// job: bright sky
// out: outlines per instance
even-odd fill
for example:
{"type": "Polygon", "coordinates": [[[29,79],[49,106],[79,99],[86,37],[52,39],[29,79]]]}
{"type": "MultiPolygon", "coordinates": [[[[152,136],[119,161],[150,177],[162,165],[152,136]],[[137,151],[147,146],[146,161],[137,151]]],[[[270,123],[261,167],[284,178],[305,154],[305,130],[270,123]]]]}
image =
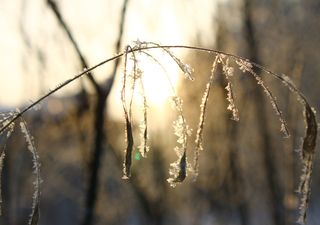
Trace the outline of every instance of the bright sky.
{"type": "MultiPolygon", "coordinates": [[[[36,99],[42,93],[78,73],[81,69],[75,59],[75,54],[64,33],[60,30],[52,13],[46,6],[45,0],[1,0],[0,5],[0,67],[2,72],[0,76],[0,88],[3,92],[0,96],[0,106],[7,106],[14,107],[18,104],[36,99]],[[30,44],[29,48],[23,38],[22,34],[30,44]]],[[[198,37],[203,43],[212,42],[213,33],[207,32],[214,29],[213,19],[217,1],[207,0],[159,0],[155,1],[145,0],[131,0],[129,4],[125,30],[124,45],[136,40],[150,41],[165,44],[191,44],[198,37]]],[[[118,24],[122,1],[90,0],[60,0],[59,4],[63,15],[90,64],[93,65],[113,55],[115,39],[118,31],[118,24]]],[[[142,66],[145,74],[145,85],[150,105],[160,107],[171,93],[165,76],[160,67],[154,64],[143,62],[142,66]]],[[[163,63],[171,77],[173,84],[177,80],[178,68],[170,59],[161,58],[163,63]]],[[[102,80],[106,79],[107,72],[111,67],[106,66],[95,71],[97,79],[102,80]]],[[[119,89],[115,88],[112,94],[114,103],[119,106],[119,89]]],[[[74,90],[79,87],[79,83],[74,83],[63,92],[74,90]]],[[[184,53],[176,51],[178,56],[184,53]]]]}

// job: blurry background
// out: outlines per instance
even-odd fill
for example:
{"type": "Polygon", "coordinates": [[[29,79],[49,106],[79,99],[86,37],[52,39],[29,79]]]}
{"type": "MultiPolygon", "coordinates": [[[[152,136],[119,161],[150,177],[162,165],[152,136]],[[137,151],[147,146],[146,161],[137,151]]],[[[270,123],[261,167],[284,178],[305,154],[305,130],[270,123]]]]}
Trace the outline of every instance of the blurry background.
{"type": "MultiPolygon", "coordinates": [[[[236,102],[240,116],[240,122],[231,121],[231,113],[227,110],[226,81],[220,70],[215,79],[209,101],[204,138],[204,150],[200,156],[200,173],[196,183],[190,178],[175,188],[171,188],[167,182],[169,165],[176,159],[173,149],[176,140],[173,133],[172,122],[176,117],[175,112],[169,108],[168,98],[171,94],[168,82],[159,66],[142,62],[148,101],[151,150],[147,159],[134,160],[131,180],[122,180],[122,159],[125,146],[124,119],[121,109],[120,94],[122,63],[114,61],[93,71],[93,79],[82,78],[57,93],[26,114],[25,118],[34,137],[40,155],[42,183],[40,224],[52,225],[57,224],[205,224],[274,225],[293,224],[298,216],[298,199],[297,190],[301,168],[299,155],[295,150],[299,149],[304,132],[302,108],[295,97],[282,84],[264,74],[260,74],[277,99],[290,128],[291,137],[285,140],[280,131],[279,122],[267,98],[251,76],[237,72],[232,79],[236,102]],[[116,74],[115,82],[109,78],[116,74]]],[[[320,3],[316,0],[283,0],[279,1],[231,0],[226,1],[194,0],[132,0],[126,1],[90,0],[1,0],[0,5],[0,67],[2,72],[0,76],[0,109],[4,112],[24,106],[80,71],[114,55],[136,40],[157,42],[163,44],[181,44],[208,47],[243,56],[263,65],[274,72],[287,74],[302,91],[313,106],[319,111],[319,78],[320,66],[318,53],[320,49],[320,3]]],[[[33,188],[32,159],[26,147],[23,135],[17,130],[7,141],[1,136],[1,147],[6,153],[2,175],[3,214],[0,218],[0,225],[15,225],[26,224],[31,210],[33,188]]],[[[183,80],[178,67],[169,58],[159,58],[184,101],[184,108],[188,123],[193,129],[194,139],[199,116],[199,105],[210,73],[213,57],[205,53],[175,49],[177,55],[194,68],[196,80],[192,82],[183,80]]],[[[312,195],[309,212],[308,224],[319,224],[319,158],[317,154],[314,171],[312,195]]],[[[192,145],[190,145],[190,162],[192,162],[192,145]]]]}

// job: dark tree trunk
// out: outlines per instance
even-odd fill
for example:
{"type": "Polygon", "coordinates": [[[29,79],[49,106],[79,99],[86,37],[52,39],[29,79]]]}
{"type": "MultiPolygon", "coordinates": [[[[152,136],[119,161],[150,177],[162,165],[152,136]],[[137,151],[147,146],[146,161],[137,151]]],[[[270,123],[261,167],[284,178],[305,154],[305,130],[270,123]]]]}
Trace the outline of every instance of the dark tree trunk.
{"type": "Polygon", "coordinates": [[[8,153],[6,153],[3,164],[1,178],[1,194],[2,196],[1,209],[0,224],[7,224],[9,225],[13,223],[11,223],[10,214],[10,205],[11,201],[10,196],[11,193],[10,188],[10,154],[8,153]]]}
{"type": "MultiPolygon", "coordinates": [[[[252,86],[256,88],[254,97],[257,122],[259,132],[262,137],[262,151],[266,176],[268,187],[270,194],[271,213],[274,224],[279,225],[285,224],[284,213],[283,198],[279,182],[277,180],[277,170],[275,161],[272,153],[273,151],[271,144],[271,140],[272,138],[269,132],[268,120],[266,104],[269,104],[266,100],[263,92],[260,88],[260,86],[256,84],[256,80],[252,77],[252,86]]],[[[248,49],[248,56],[252,61],[256,63],[261,64],[261,60],[259,54],[257,41],[255,35],[253,20],[252,15],[253,10],[252,5],[252,0],[244,0],[244,27],[245,39],[247,43],[248,49]]]]}
{"type": "Polygon", "coordinates": [[[104,145],[103,147],[104,139],[104,128],[105,116],[106,96],[102,93],[97,96],[97,101],[95,109],[95,116],[94,127],[95,135],[94,142],[93,155],[89,169],[89,185],[86,198],[86,203],[85,216],[83,224],[86,225],[92,224],[94,214],[95,210],[95,205],[97,197],[98,190],[99,184],[98,180],[99,173],[100,163],[102,156],[104,145]]]}
{"type": "MultiPolygon", "coordinates": [[[[237,148],[238,136],[238,128],[239,124],[235,121],[230,120],[233,116],[231,110],[227,110],[225,118],[226,122],[228,126],[226,137],[228,137],[228,140],[226,140],[229,154],[229,171],[228,178],[230,189],[230,193],[231,197],[235,202],[235,207],[239,214],[241,225],[248,225],[250,216],[249,213],[247,201],[244,191],[240,191],[246,187],[244,181],[242,177],[243,173],[240,163],[239,153],[237,148]]],[[[217,49],[224,49],[224,41],[227,35],[224,31],[222,24],[219,24],[219,28],[217,32],[217,49]]],[[[222,87],[225,99],[228,94],[227,90],[225,88],[227,85],[227,80],[223,78],[219,79],[219,80],[222,87]]],[[[227,109],[227,100],[223,103],[225,104],[224,109],[227,109]]]]}

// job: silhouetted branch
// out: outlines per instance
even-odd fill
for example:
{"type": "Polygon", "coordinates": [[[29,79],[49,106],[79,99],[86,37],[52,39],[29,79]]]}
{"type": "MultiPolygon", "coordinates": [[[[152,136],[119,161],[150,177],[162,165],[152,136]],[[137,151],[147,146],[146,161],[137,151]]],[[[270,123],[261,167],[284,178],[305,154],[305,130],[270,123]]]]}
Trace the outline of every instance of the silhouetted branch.
{"type": "MultiPolygon", "coordinates": [[[[103,144],[106,140],[105,132],[104,129],[106,102],[112,88],[120,59],[118,56],[115,60],[113,71],[110,77],[106,81],[104,85],[97,88],[97,100],[95,108],[94,121],[95,138],[94,139],[93,154],[90,165],[89,178],[88,188],[87,193],[85,205],[85,214],[84,218],[83,225],[91,225],[93,222],[95,208],[98,190],[99,184],[99,179],[100,163],[102,154],[104,149],[103,144]]],[[[125,17],[128,0],[124,0],[122,9],[120,22],[119,29],[119,34],[117,39],[116,48],[117,54],[120,50],[120,47],[122,39],[125,22],[125,17]]]]}
{"type": "MultiPolygon", "coordinates": [[[[274,224],[279,225],[283,225],[285,221],[284,217],[284,213],[283,198],[280,186],[277,180],[277,171],[276,164],[273,158],[273,150],[271,144],[271,137],[269,133],[267,113],[265,105],[265,100],[263,94],[259,89],[254,96],[256,104],[255,105],[257,118],[258,122],[257,123],[259,131],[263,138],[262,139],[263,141],[261,146],[264,162],[266,173],[266,178],[268,183],[270,194],[271,209],[272,217],[274,224]]],[[[258,45],[256,40],[252,14],[253,11],[252,6],[253,0],[244,0],[244,34],[246,38],[248,49],[249,58],[259,64],[261,63],[261,61],[258,50],[258,45]]],[[[252,85],[257,89],[260,87],[252,85]]],[[[253,78],[251,82],[255,82],[253,78]]]]}
{"type": "MultiPolygon", "coordinates": [[[[121,14],[120,23],[120,27],[117,40],[116,47],[116,53],[119,53],[123,37],[124,26],[125,18],[128,2],[128,0],[124,0],[124,1],[121,14]]],[[[112,75],[112,81],[116,74],[120,60],[120,58],[117,58],[115,61],[114,68],[113,66],[113,71],[111,77],[112,75]]]]}
{"type": "MultiPolygon", "coordinates": [[[[89,68],[89,66],[81,51],[79,46],[75,40],[75,39],[72,34],[71,31],[64,20],[60,12],[58,7],[55,2],[56,1],[51,0],[47,0],[47,3],[50,8],[53,12],[61,26],[67,35],[78,56],[81,63],[81,65],[83,68],[84,69],[89,68]]],[[[96,90],[99,90],[100,87],[94,78],[91,72],[88,72],[88,78],[96,90]]]]}

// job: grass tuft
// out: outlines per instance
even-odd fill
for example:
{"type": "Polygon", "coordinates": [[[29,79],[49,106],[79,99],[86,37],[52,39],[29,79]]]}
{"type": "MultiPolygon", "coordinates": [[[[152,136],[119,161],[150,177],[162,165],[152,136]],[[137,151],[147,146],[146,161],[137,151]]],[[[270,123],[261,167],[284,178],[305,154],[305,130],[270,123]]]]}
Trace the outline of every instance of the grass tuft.
{"type": "MultiPolygon", "coordinates": [[[[299,191],[301,196],[300,203],[300,214],[299,221],[302,225],[306,223],[308,205],[310,201],[311,185],[311,180],[313,169],[313,163],[315,152],[317,133],[317,124],[314,110],[310,106],[307,100],[301,92],[286,75],[279,75],[261,66],[242,57],[211,49],[191,46],[175,45],[176,46],[162,45],[151,42],[143,42],[137,41],[133,47],[128,46],[124,51],[91,67],[86,69],[73,77],[65,81],[55,88],[49,91],[41,97],[20,111],[3,116],[0,120],[0,134],[6,134],[7,139],[13,131],[15,122],[20,119],[20,128],[25,137],[29,150],[33,157],[33,170],[36,177],[34,183],[35,189],[33,198],[32,211],[30,216],[29,225],[37,225],[39,218],[40,188],[41,181],[40,176],[40,168],[39,157],[36,150],[33,138],[27,128],[26,122],[21,118],[27,111],[36,106],[46,98],[56,92],[83,76],[88,76],[89,72],[107,63],[124,57],[124,62],[123,83],[121,91],[121,100],[123,108],[125,120],[126,147],[124,152],[123,173],[123,178],[128,179],[131,175],[132,154],[134,146],[132,111],[132,106],[134,98],[134,91],[139,80],[142,91],[143,103],[142,112],[143,116],[140,135],[141,139],[140,147],[141,155],[145,156],[149,149],[148,144],[148,128],[147,99],[144,92],[143,78],[143,73],[139,66],[135,53],[141,53],[146,55],[154,61],[161,65],[156,58],[151,55],[147,50],[157,49],[165,52],[170,57],[171,57],[184,74],[185,78],[192,81],[194,80],[194,71],[191,66],[182,62],[183,61],[173,54],[172,49],[186,49],[205,52],[215,55],[210,76],[203,94],[202,101],[200,107],[200,116],[195,141],[195,150],[193,170],[196,176],[198,175],[199,165],[199,154],[203,147],[203,132],[205,123],[206,109],[210,92],[218,64],[222,65],[222,72],[227,81],[226,90],[227,90],[228,110],[232,111],[232,119],[239,120],[239,113],[235,103],[232,83],[231,78],[234,74],[234,68],[230,66],[229,61],[235,62],[238,66],[238,69],[244,73],[248,73],[256,79],[257,85],[259,85],[268,97],[274,111],[278,117],[281,125],[280,129],[287,138],[289,135],[289,131],[281,110],[273,93],[257,73],[257,69],[281,81],[292,93],[297,94],[298,99],[305,109],[304,112],[306,124],[306,133],[303,141],[301,155],[303,166],[299,191]],[[133,63],[133,72],[128,76],[127,70],[128,58],[129,54],[133,63]],[[131,89],[128,94],[126,89],[131,89]]],[[[173,94],[172,101],[178,116],[177,120],[173,122],[174,132],[177,138],[177,145],[174,149],[178,158],[171,166],[169,170],[170,178],[167,179],[171,186],[175,187],[177,183],[184,181],[187,176],[188,163],[187,158],[187,145],[191,130],[187,124],[182,106],[182,100],[177,95],[168,75],[173,94]]],[[[5,156],[4,149],[0,155],[0,178],[5,156]]]]}

